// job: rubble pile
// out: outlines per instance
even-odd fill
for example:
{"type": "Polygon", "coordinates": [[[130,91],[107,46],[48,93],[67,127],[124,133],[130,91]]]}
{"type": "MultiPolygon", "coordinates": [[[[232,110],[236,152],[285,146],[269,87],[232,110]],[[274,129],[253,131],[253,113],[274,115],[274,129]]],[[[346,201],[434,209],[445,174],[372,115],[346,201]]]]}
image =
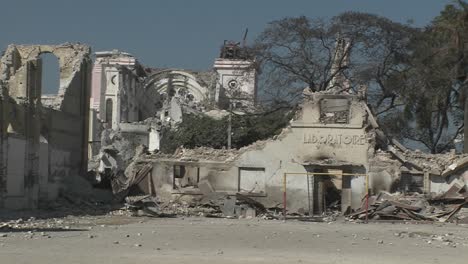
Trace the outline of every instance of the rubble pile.
{"type": "Polygon", "coordinates": [[[265,219],[278,219],[281,217],[280,210],[276,208],[266,208],[260,203],[248,197],[241,194],[231,195],[224,193],[212,193],[196,201],[191,202],[180,200],[173,200],[166,202],[161,202],[156,198],[148,195],[138,196],[129,196],[125,198],[125,206],[113,214],[122,214],[132,216],[163,217],[190,216],[221,218],[250,218],[261,217],[265,219]]]}
{"type": "Polygon", "coordinates": [[[215,149],[207,147],[201,147],[193,149],[189,149],[181,147],[179,148],[172,154],[157,153],[146,156],[148,160],[157,159],[165,159],[163,158],[172,159],[177,159],[185,161],[198,161],[202,160],[219,161],[223,161],[227,162],[235,160],[241,152],[241,150],[233,149],[215,149]]]}
{"type": "Polygon", "coordinates": [[[391,194],[383,191],[375,196],[370,196],[369,199],[364,199],[360,210],[347,216],[349,220],[363,220],[367,219],[374,220],[383,220],[428,221],[447,222],[468,223],[468,210],[463,206],[468,205],[468,194],[465,185],[455,183],[450,187],[448,191],[440,195],[429,197],[422,194],[404,195],[400,193],[391,194]]]}
{"type": "Polygon", "coordinates": [[[102,144],[99,155],[95,156],[88,164],[88,169],[90,172],[92,178],[94,177],[98,185],[104,182],[110,182],[113,193],[117,195],[117,199],[125,197],[129,188],[146,176],[151,167],[141,164],[141,158],[147,154],[147,147],[139,144],[137,140],[132,139],[130,134],[109,129],[105,129],[102,133],[102,144]],[[146,173],[143,176],[143,168],[146,173]],[[140,177],[138,177],[140,172],[140,177]]]}
{"type": "Polygon", "coordinates": [[[389,146],[389,150],[397,159],[406,164],[410,165],[415,169],[421,171],[428,171],[433,174],[440,175],[447,170],[452,170],[459,164],[464,163],[468,158],[468,154],[455,154],[455,152],[451,152],[435,154],[427,153],[417,150],[410,150],[401,145],[400,143],[393,141],[394,145],[389,146]]]}

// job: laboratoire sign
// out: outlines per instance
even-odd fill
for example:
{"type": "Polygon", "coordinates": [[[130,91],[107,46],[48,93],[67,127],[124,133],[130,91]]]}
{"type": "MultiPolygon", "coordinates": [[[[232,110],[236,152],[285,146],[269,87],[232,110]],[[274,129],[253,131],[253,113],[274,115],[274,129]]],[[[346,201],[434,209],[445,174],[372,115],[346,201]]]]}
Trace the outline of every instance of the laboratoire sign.
{"type": "Polygon", "coordinates": [[[304,144],[312,144],[335,145],[365,145],[367,142],[366,135],[362,134],[363,135],[337,134],[320,134],[304,133],[304,144]]]}

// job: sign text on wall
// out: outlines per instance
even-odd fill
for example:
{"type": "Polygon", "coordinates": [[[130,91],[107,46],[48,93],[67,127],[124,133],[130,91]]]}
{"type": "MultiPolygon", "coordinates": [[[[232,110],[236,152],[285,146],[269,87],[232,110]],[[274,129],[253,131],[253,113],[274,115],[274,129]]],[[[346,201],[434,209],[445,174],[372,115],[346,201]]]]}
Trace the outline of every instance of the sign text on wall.
{"type": "Polygon", "coordinates": [[[328,134],[324,135],[316,134],[304,134],[304,143],[307,144],[316,144],[335,145],[339,144],[350,145],[362,145],[366,144],[367,140],[366,139],[366,135],[354,135],[332,134],[328,134]]]}

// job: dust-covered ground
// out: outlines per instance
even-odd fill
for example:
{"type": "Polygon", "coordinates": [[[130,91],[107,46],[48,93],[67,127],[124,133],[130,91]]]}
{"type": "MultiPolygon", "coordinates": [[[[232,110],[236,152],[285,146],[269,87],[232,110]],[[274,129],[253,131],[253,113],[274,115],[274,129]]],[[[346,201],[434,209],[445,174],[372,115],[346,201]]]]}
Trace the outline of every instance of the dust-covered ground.
{"type": "Polygon", "coordinates": [[[199,218],[149,218],[105,215],[81,217],[72,216],[61,218],[42,220],[30,219],[11,221],[9,227],[0,227],[0,263],[31,263],[38,264],[61,263],[210,263],[411,263],[468,263],[468,227],[463,225],[370,223],[366,225],[341,221],[326,223],[252,219],[248,220],[199,218]]]}

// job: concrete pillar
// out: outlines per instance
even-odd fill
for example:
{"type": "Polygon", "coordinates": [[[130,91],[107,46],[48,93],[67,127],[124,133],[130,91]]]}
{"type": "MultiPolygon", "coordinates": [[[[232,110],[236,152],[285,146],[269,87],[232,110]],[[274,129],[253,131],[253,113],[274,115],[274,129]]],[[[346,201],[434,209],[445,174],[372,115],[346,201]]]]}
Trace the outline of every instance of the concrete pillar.
{"type": "Polygon", "coordinates": [[[315,195],[314,200],[314,205],[315,213],[317,214],[321,214],[323,213],[325,209],[324,205],[325,201],[324,196],[324,187],[323,176],[319,175],[320,176],[314,176],[314,185],[315,189],[314,191],[315,195]]]}
{"type": "Polygon", "coordinates": [[[366,194],[366,189],[365,184],[366,186],[366,180],[364,176],[347,176],[350,178],[351,182],[351,193],[352,191],[351,198],[351,207],[352,209],[356,209],[360,208],[362,201],[366,194]]]}
{"type": "Polygon", "coordinates": [[[344,213],[351,207],[352,203],[352,199],[351,180],[352,176],[342,176],[342,180],[341,203],[341,212],[344,213]]]}
{"type": "Polygon", "coordinates": [[[39,59],[35,61],[28,61],[26,65],[27,71],[27,78],[26,87],[27,101],[24,124],[25,124],[26,151],[25,156],[25,179],[24,183],[26,200],[26,207],[32,209],[37,208],[39,195],[39,148],[41,104],[40,100],[41,94],[41,76],[42,78],[41,63],[39,59]]]}

